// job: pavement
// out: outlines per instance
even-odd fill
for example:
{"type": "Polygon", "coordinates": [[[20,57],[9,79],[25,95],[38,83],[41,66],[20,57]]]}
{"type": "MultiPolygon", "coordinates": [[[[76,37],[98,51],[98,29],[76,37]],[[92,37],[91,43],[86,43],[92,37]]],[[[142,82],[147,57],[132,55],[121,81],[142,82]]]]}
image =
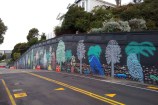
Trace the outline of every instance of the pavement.
{"type": "Polygon", "coordinates": [[[0,71],[0,105],[110,105],[108,104],[115,105],[158,105],[158,87],[153,85],[144,84],[136,82],[118,79],[109,78],[109,77],[104,78],[95,76],[88,76],[77,74],[69,73],[65,73],[63,72],[59,73],[51,71],[41,70],[42,71],[28,70],[13,70],[3,69],[1,70],[0,71]]]}

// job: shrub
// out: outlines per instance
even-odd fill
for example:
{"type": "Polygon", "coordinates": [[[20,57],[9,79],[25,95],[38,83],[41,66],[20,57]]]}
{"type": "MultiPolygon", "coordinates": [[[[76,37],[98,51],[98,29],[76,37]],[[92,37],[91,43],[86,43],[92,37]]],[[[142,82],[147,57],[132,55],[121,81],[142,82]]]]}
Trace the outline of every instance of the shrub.
{"type": "Polygon", "coordinates": [[[90,33],[102,33],[103,31],[103,29],[101,28],[92,28],[90,31],[90,33]]]}
{"type": "Polygon", "coordinates": [[[158,27],[156,27],[156,22],[152,20],[148,20],[146,24],[149,31],[150,30],[154,30],[158,27]]]}
{"type": "Polygon", "coordinates": [[[110,21],[108,22],[104,22],[103,25],[103,31],[106,32],[120,32],[122,29],[119,23],[114,21],[110,21]]]}
{"type": "Polygon", "coordinates": [[[129,20],[129,24],[131,28],[131,31],[142,31],[148,28],[146,26],[146,21],[143,19],[135,19],[137,18],[129,20]]]}
{"type": "Polygon", "coordinates": [[[129,25],[128,21],[118,21],[118,23],[119,23],[122,30],[120,31],[125,32],[130,32],[131,28],[129,25]]]}

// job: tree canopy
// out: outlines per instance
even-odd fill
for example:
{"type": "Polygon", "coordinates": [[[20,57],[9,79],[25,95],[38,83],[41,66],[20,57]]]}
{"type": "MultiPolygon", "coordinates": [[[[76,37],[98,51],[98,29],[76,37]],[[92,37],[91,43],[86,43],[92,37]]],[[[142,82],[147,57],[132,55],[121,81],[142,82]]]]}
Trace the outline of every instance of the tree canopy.
{"type": "Polygon", "coordinates": [[[24,53],[28,50],[28,48],[32,46],[33,45],[46,40],[46,36],[45,33],[42,33],[42,35],[39,35],[38,31],[39,32],[37,28],[33,28],[31,29],[30,29],[26,38],[27,38],[28,42],[21,43],[17,43],[14,47],[14,50],[13,48],[11,56],[12,60],[16,60],[24,53]],[[38,37],[41,36],[41,37],[39,40],[38,37]]]}
{"type": "Polygon", "coordinates": [[[74,34],[78,31],[79,33],[83,33],[90,29],[91,13],[89,13],[85,11],[84,10],[83,8],[76,6],[71,6],[67,12],[64,17],[64,19],[62,23],[61,27],[56,27],[54,30],[54,31],[57,36],[63,34],[74,34]]]}
{"type": "Polygon", "coordinates": [[[30,29],[28,34],[27,37],[28,42],[29,41],[33,38],[37,37],[39,34],[38,32],[40,31],[36,28],[31,28],[33,29],[30,29]]]}
{"type": "Polygon", "coordinates": [[[6,27],[5,25],[1,19],[0,17],[0,44],[2,44],[4,39],[4,36],[3,36],[5,33],[7,29],[7,25],[6,27]]]}
{"type": "Polygon", "coordinates": [[[11,58],[14,60],[16,60],[16,58],[14,58],[14,53],[19,53],[21,56],[26,50],[27,52],[27,50],[29,47],[27,43],[17,43],[14,47],[14,49],[12,51],[11,58]]]}
{"type": "MultiPolygon", "coordinates": [[[[118,5],[117,7],[113,8],[112,7],[100,6],[95,7],[91,12],[85,12],[83,8],[75,6],[71,6],[66,14],[65,13],[64,19],[61,26],[59,26],[55,27],[54,32],[56,36],[58,36],[64,34],[75,34],[77,30],[80,33],[87,33],[91,31],[91,29],[95,29],[97,32],[101,32],[102,30],[103,24],[104,22],[108,22],[109,20],[114,19],[118,21],[128,21],[136,19],[138,20],[140,19],[144,20],[147,27],[148,28],[143,28],[146,30],[157,30],[158,28],[158,18],[157,20],[158,14],[158,8],[157,3],[158,5],[158,0],[131,0],[134,2],[127,5],[123,5],[121,6],[118,4],[122,1],[120,0],[115,0],[118,5]],[[142,2],[143,1],[145,2],[142,2]]],[[[131,31],[133,31],[132,28],[131,31]]],[[[133,27],[132,25],[131,27],[133,27]]]]}

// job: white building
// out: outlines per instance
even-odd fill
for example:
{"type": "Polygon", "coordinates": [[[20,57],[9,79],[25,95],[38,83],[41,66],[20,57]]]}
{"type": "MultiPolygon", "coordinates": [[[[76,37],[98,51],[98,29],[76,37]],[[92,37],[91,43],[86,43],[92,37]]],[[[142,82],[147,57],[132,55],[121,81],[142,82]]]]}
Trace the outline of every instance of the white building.
{"type": "MultiPolygon", "coordinates": [[[[71,5],[70,3],[67,8],[67,10],[70,6],[75,5],[77,5],[85,9],[85,11],[90,12],[95,8],[93,7],[100,6],[105,6],[114,7],[117,5],[101,0],[75,0],[75,2],[71,5]]],[[[60,13],[59,13],[57,17],[57,20],[59,20],[59,22],[58,26],[61,26],[62,22],[64,18],[64,15],[66,14],[60,13]]]]}
{"type": "Polygon", "coordinates": [[[99,6],[106,6],[115,7],[116,5],[102,0],[76,0],[74,4],[79,6],[85,9],[85,11],[90,12],[92,11],[94,7],[99,6]]]}

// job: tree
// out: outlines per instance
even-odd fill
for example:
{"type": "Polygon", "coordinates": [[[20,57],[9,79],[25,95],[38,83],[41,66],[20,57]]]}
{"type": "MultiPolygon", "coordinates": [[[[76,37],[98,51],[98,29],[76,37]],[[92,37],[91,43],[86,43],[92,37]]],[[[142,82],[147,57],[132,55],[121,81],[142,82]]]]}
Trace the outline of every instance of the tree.
{"type": "Polygon", "coordinates": [[[127,59],[127,64],[130,75],[134,78],[139,79],[139,81],[143,82],[143,72],[140,62],[140,54],[141,54],[146,57],[150,57],[148,56],[151,55],[153,56],[154,55],[153,51],[156,51],[156,49],[152,43],[150,42],[144,42],[140,43],[136,42],[131,42],[126,46],[125,51],[128,56],[127,59]]]}
{"type": "Polygon", "coordinates": [[[82,74],[82,60],[85,56],[85,51],[86,53],[84,42],[83,44],[84,40],[80,40],[78,43],[77,50],[77,54],[78,58],[80,61],[80,74],[82,74]]]}
{"type": "Polygon", "coordinates": [[[111,77],[114,77],[114,64],[121,62],[120,61],[121,54],[119,53],[121,53],[121,49],[117,42],[114,40],[110,40],[106,48],[106,49],[105,53],[106,51],[105,56],[108,64],[112,63],[111,64],[111,77]]]}
{"type": "Polygon", "coordinates": [[[34,28],[33,28],[31,29],[30,29],[28,34],[27,37],[28,42],[29,41],[34,38],[38,36],[39,35],[38,32],[39,32],[38,29],[34,28]]]}
{"type": "Polygon", "coordinates": [[[64,17],[64,19],[62,23],[61,27],[59,27],[57,26],[54,30],[54,31],[56,35],[56,36],[64,34],[75,34],[77,30],[80,33],[84,33],[88,31],[90,29],[91,13],[89,13],[83,10],[85,9],[77,6],[71,6],[67,12],[64,17]]]}
{"type": "Polygon", "coordinates": [[[31,47],[33,45],[38,43],[38,38],[35,37],[35,38],[30,39],[28,42],[29,47],[31,47]]]}
{"type": "Polygon", "coordinates": [[[7,25],[6,27],[5,25],[1,19],[0,17],[0,44],[2,44],[4,39],[3,35],[4,35],[7,29],[7,25]]]}
{"type": "Polygon", "coordinates": [[[0,61],[5,60],[7,56],[5,55],[7,54],[4,54],[0,53],[1,54],[0,57],[0,61]]]}
{"type": "Polygon", "coordinates": [[[14,53],[13,56],[14,61],[16,61],[19,57],[20,59],[21,54],[19,53],[14,53]]]}
{"type": "Polygon", "coordinates": [[[14,46],[14,50],[13,48],[11,55],[11,57],[14,61],[14,53],[20,53],[21,56],[26,50],[27,52],[28,47],[29,48],[27,43],[18,43],[14,46]]]}
{"type": "Polygon", "coordinates": [[[111,13],[111,8],[103,6],[97,6],[92,10],[91,14],[92,12],[92,18],[90,23],[90,27],[93,28],[100,28],[104,25],[102,23],[107,20],[111,19],[113,16],[112,11],[111,13]]]}
{"type": "Polygon", "coordinates": [[[56,54],[56,59],[58,64],[60,64],[60,71],[61,69],[62,63],[66,62],[65,61],[65,45],[63,41],[61,40],[60,40],[57,47],[56,54]]]}
{"type": "Polygon", "coordinates": [[[40,42],[47,40],[46,39],[46,37],[45,33],[42,33],[40,40],[40,42]]]}

